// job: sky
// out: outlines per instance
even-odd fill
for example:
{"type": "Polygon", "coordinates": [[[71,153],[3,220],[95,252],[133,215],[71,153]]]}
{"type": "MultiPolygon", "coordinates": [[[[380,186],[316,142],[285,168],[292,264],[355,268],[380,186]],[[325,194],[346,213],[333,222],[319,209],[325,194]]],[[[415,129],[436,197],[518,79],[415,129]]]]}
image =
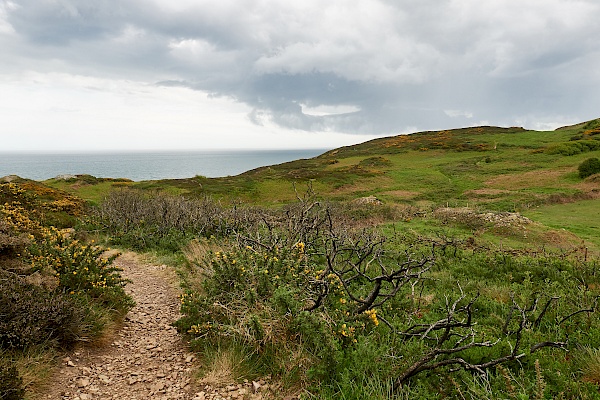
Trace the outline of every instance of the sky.
{"type": "Polygon", "coordinates": [[[239,0],[0,0],[0,151],[64,151],[101,150],[334,148],[375,138],[419,131],[483,125],[520,126],[530,129],[547,130],[600,117],[600,0],[239,0]]]}

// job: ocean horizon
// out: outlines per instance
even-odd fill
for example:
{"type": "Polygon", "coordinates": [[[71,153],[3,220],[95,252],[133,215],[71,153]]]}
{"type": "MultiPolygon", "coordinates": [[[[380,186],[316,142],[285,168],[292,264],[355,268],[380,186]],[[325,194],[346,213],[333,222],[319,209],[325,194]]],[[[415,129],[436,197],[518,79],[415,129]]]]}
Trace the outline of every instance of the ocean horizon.
{"type": "Polygon", "coordinates": [[[189,178],[199,175],[211,178],[233,176],[260,167],[279,164],[300,159],[312,158],[325,152],[330,149],[292,149],[288,150],[216,150],[194,151],[84,152],[47,152],[0,152],[0,176],[17,175],[24,178],[41,181],[64,175],[76,175],[87,174],[102,178],[125,178],[136,181],[189,178]]]}

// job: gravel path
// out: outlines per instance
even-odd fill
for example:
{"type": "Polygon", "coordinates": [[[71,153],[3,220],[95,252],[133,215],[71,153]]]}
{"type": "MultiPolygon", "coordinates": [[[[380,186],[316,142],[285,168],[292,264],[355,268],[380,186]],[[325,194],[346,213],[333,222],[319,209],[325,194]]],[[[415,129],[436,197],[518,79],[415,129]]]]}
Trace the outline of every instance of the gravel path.
{"type": "Polygon", "coordinates": [[[191,376],[197,362],[194,355],[188,352],[176,330],[170,323],[179,318],[179,301],[174,283],[176,279],[173,271],[165,266],[149,265],[139,261],[135,253],[125,253],[116,260],[116,265],[123,269],[123,276],[133,281],[125,288],[138,304],[127,315],[122,327],[105,346],[82,347],[65,358],[53,377],[53,382],[44,397],[49,399],[76,400],[105,399],[157,399],[164,400],[187,399],[201,400],[218,399],[262,399],[265,382],[251,382],[213,386],[193,382],[191,376]]]}
{"type": "Polygon", "coordinates": [[[47,398],[76,400],[99,399],[192,399],[194,391],[191,385],[190,373],[194,365],[195,357],[187,351],[175,328],[170,325],[179,315],[179,303],[176,290],[169,282],[170,270],[165,266],[147,265],[139,261],[134,253],[127,253],[116,259],[116,265],[123,269],[123,275],[133,281],[126,286],[126,291],[133,297],[137,304],[126,316],[123,326],[106,346],[90,348],[82,347],[63,360],[63,364],[56,373],[47,398]]]}

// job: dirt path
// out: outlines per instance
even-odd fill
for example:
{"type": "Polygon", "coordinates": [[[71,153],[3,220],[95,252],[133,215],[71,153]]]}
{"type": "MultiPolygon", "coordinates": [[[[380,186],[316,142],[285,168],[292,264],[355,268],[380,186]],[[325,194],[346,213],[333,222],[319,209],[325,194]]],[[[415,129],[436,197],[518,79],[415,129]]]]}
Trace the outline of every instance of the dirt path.
{"type": "Polygon", "coordinates": [[[165,266],[148,265],[141,262],[134,253],[127,253],[116,259],[116,264],[123,269],[123,275],[132,281],[125,289],[138,304],[126,316],[123,326],[105,346],[79,349],[64,359],[61,367],[57,370],[50,388],[44,397],[50,399],[88,400],[93,399],[159,399],[163,400],[180,399],[256,399],[262,397],[251,383],[218,387],[196,384],[192,382],[191,374],[197,361],[194,355],[188,352],[176,330],[170,324],[179,317],[179,300],[173,283],[176,279],[172,270],[165,266]]]}

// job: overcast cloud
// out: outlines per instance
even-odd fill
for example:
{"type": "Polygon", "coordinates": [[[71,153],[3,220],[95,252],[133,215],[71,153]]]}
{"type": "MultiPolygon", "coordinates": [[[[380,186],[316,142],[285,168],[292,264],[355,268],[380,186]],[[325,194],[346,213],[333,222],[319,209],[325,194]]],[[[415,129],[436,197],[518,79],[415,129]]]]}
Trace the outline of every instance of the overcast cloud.
{"type": "Polygon", "coordinates": [[[91,147],[90,137],[120,138],[123,147],[154,148],[179,140],[182,147],[300,147],[333,146],[377,136],[424,130],[488,124],[543,129],[600,117],[600,3],[596,0],[334,0],[324,1],[227,0],[0,0],[0,134],[6,136],[5,149],[22,149],[39,142],[41,147],[91,147]]]}

